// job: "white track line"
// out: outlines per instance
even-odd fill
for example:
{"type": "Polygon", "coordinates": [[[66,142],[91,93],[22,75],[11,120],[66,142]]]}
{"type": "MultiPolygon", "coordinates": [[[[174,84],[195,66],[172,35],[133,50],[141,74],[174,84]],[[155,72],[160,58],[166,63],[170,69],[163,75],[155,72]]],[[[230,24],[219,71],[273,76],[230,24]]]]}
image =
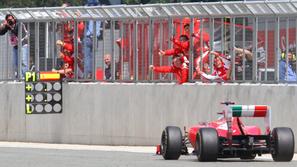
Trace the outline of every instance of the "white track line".
{"type": "Polygon", "coordinates": [[[73,150],[90,150],[109,151],[124,151],[129,152],[148,153],[155,153],[156,149],[156,147],[152,146],[117,146],[89,145],[66,144],[58,144],[38,143],[33,143],[15,142],[0,142],[0,147],[19,148],[28,148],[47,149],[54,149],[73,150]]]}

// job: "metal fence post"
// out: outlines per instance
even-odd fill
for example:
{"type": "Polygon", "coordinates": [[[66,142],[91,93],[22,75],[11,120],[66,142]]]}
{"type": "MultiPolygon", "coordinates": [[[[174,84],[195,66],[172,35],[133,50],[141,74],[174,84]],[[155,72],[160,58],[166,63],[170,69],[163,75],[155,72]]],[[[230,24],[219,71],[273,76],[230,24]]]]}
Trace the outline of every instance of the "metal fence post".
{"type": "MultiPolygon", "coordinates": [[[[246,77],[246,55],[244,51],[243,52],[242,67],[243,71],[242,72],[242,80],[245,81],[246,77]]],[[[242,49],[245,49],[246,45],[246,27],[245,29],[246,25],[246,20],[247,19],[243,18],[243,28],[244,26],[243,31],[243,39],[242,43],[243,43],[242,49]]]]}
{"type": "Polygon", "coordinates": [[[104,20],[103,23],[102,28],[103,26],[102,31],[103,35],[102,46],[102,57],[101,61],[103,70],[103,81],[105,79],[106,81],[105,74],[105,70],[106,66],[104,62],[105,48],[105,35],[106,29],[105,28],[106,24],[106,20],[104,20]]]}
{"type": "Polygon", "coordinates": [[[265,22],[265,82],[267,82],[267,78],[268,80],[267,75],[268,60],[268,22],[266,17],[265,22]]]}
{"type": "MultiPolygon", "coordinates": [[[[39,59],[40,61],[39,57],[40,59],[39,49],[39,45],[40,47],[39,42],[39,22],[35,22],[35,65],[36,71],[40,71],[40,63],[39,59]]],[[[46,62],[46,59],[45,60],[46,62]]]]}
{"type": "Polygon", "coordinates": [[[190,43],[189,58],[189,76],[188,74],[189,79],[188,77],[189,82],[192,82],[193,80],[193,74],[194,54],[193,44],[194,44],[193,38],[190,36],[193,34],[194,30],[194,19],[192,16],[190,19],[190,35],[189,33],[190,43]]]}
{"type": "Polygon", "coordinates": [[[286,18],[286,55],[285,57],[286,61],[285,59],[286,63],[285,76],[285,80],[288,80],[288,73],[289,61],[288,57],[289,47],[289,18],[286,18]]]}
{"type": "MultiPolygon", "coordinates": [[[[20,79],[21,80],[23,76],[21,75],[23,75],[22,72],[22,56],[23,58],[22,53],[23,53],[22,48],[22,40],[18,40],[18,49],[17,51],[18,55],[17,53],[18,63],[17,67],[18,79],[20,79]]],[[[23,24],[24,23],[20,22],[18,24],[19,28],[18,29],[18,39],[21,39],[22,37],[22,31],[23,27],[22,29],[23,24]]]]}
{"type": "Polygon", "coordinates": [[[146,77],[145,76],[146,72],[145,74],[145,66],[146,68],[145,63],[145,44],[144,39],[145,41],[144,36],[145,36],[144,33],[145,35],[144,26],[146,24],[142,23],[141,26],[141,38],[142,36],[141,41],[141,62],[142,66],[141,69],[142,75],[141,73],[142,79],[143,80],[145,80],[146,77]]]}
{"type": "Polygon", "coordinates": [[[258,36],[258,17],[257,17],[253,19],[253,27],[254,25],[253,34],[253,56],[254,54],[253,59],[253,70],[252,77],[254,82],[256,82],[258,79],[258,75],[257,71],[258,73],[257,66],[257,50],[258,40],[257,42],[258,36]]]}
{"type": "MultiPolygon", "coordinates": [[[[152,65],[153,65],[153,48],[154,40],[153,35],[154,29],[153,25],[154,27],[154,20],[151,19],[149,25],[149,49],[148,47],[149,51],[149,66],[152,65]]],[[[149,80],[153,80],[154,78],[154,74],[152,70],[150,75],[149,80]]]]}
{"type": "Polygon", "coordinates": [[[280,17],[277,17],[276,20],[275,38],[275,53],[274,58],[275,64],[274,62],[275,67],[275,71],[274,80],[277,82],[279,82],[279,56],[280,52],[279,47],[280,31],[279,33],[280,25],[280,17]]]}
{"type": "Polygon", "coordinates": [[[133,45],[134,49],[133,48],[134,54],[133,54],[134,56],[134,68],[133,73],[134,71],[134,76],[133,78],[136,83],[138,80],[138,33],[137,35],[138,29],[138,21],[136,21],[138,20],[134,21],[134,33],[133,33],[134,38],[133,42],[134,41],[133,45]]]}
{"type": "Polygon", "coordinates": [[[110,32],[111,38],[110,45],[111,43],[111,58],[112,56],[111,63],[111,71],[112,75],[111,76],[112,78],[111,79],[113,83],[115,80],[115,60],[114,45],[114,38],[115,40],[114,36],[115,22],[114,20],[111,20],[110,32]]]}
{"type": "Polygon", "coordinates": [[[74,68],[75,80],[78,81],[78,22],[76,19],[74,22],[74,68]]]}
{"type": "MultiPolygon", "coordinates": [[[[163,20],[160,20],[159,25],[159,38],[160,50],[163,50],[163,20]]],[[[159,57],[160,62],[159,63],[161,67],[163,64],[163,57],[159,57]]],[[[159,74],[159,79],[162,79],[162,75],[164,74],[160,73],[159,74]]]]}
{"type": "Polygon", "coordinates": [[[123,44],[125,37],[124,38],[125,34],[124,36],[125,33],[124,32],[126,28],[125,27],[123,23],[123,21],[121,21],[120,28],[120,40],[121,38],[120,45],[120,59],[119,59],[121,67],[120,68],[121,75],[120,79],[123,80],[124,80],[124,51],[123,44]]]}
{"type": "Polygon", "coordinates": [[[235,70],[235,53],[234,49],[235,45],[235,18],[232,17],[230,20],[231,22],[231,34],[230,32],[231,36],[230,51],[232,59],[231,61],[232,67],[231,71],[232,70],[231,80],[234,81],[235,81],[236,78],[235,73],[236,75],[235,70]]]}
{"type": "MultiPolygon", "coordinates": [[[[202,72],[203,70],[203,53],[204,55],[203,51],[204,47],[203,30],[203,19],[201,16],[200,21],[200,32],[199,30],[200,36],[200,40],[199,38],[200,42],[200,56],[199,54],[200,58],[200,62],[198,62],[196,62],[197,64],[196,66],[199,64],[198,63],[200,64],[200,67],[199,67],[202,72]]],[[[197,67],[194,67],[196,69],[197,67]]]]}
{"type": "MultiPolygon", "coordinates": [[[[209,24],[210,24],[209,28],[210,28],[210,51],[213,51],[214,47],[214,20],[213,16],[210,20],[209,24]]],[[[211,73],[213,73],[214,68],[213,67],[213,59],[214,61],[213,56],[212,54],[209,54],[209,64],[211,73]]]]}
{"type": "Polygon", "coordinates": [[[93,33],[92,31],[93,37],[93,42],[92,40],[93,45],[92,50],[93,55],[92,58],[92,80],[95,81],[96,77],[96,66],[97,62],[96,64],[97,59],[96,59],[97,43],[98,42],[97,39],[98,41],[97,37],[98,39],[97,35],[97,31],[101,31],[99,30],[97,30],[97,21],[95,20],[93,20],[94,24],[93,25],[93,31],[92,29],[93,33]]]}

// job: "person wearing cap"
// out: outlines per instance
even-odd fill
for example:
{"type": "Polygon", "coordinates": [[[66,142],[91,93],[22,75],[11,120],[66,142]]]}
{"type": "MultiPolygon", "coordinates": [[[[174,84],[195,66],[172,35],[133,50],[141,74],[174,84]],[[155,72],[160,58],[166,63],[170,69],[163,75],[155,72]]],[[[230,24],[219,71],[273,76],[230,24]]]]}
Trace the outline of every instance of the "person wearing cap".
{"type": "Polygon", "coordinates": [[[67,43],[60,40],[58,40],[56,44],[61,47],[61,51],[59,55],[59,59],[60,57],[63,61],[63,65],[61,69],[57,70],[53,69],[52,71],[57,72],[63,75],[67,78],[74,78],[74,58],[73,56],[74,48],[73,44],[67,43]]]}
{"type": "Polygon", "coordinates": [[[18,78],[19,77],[23,78],[25,72],[29,70],[29,49],[28,44],[29,34],[26,27],[23,23],[18,23],[18,22],[15,16],[11,14],[7,14],[4,21],[3,22],[0,26],[0,35],[5,35],[8,31],[10,35],[10,42],[12,46],[13,50],[12,49],[13,57],[13,72],[15,73],[15,77],[18,78]],[[18,56],[18,43],[20,39],[21,41],[22,48],[21,63],[21,73],[19,76],[18,72],[18,61],[19,63],[18,56]],[[22,31],[22,36],[19,40],[18,34],[18,30],[21,25],[22,31]]]}
{"type": "MultiPolygon", "coordinates": [[[[77,23],[77,27],[78,35],[77,33],[78,49],[77,61],[78,69],[77,67],[78,73],[78,78],[82,78],[83,77],[84,63],[83,61],[84,57],[83,51],[82,40],[83,39],[85,26],[84,21],[78,21],[77,23]]],[[[73,21],[66,21],[61,24],[60,25],[62,29],[61,28],[62,35],[62,39],[64,43],[68,43],[69,44],[74,45],[74,39],[75,35],[74,32],[75,22],[73,21]]],[[[62,18],[67,17],[67,12],[61,11],[62,12],[58,13],[62,18]]],[[[65,3],[63,3],[61,7],[66,8],[71,6],[71,3],[67,2],[65,3]]],[[[79,17],[81,13],[77,12],[74,12],[75,15],[79,17]]]]}
{"type": "MultiPolygon", "coordinates": [[[[85,28],[83,44],[84,44],[84,75],[86,78],[90,78],[93,74],[93,57],[95,53],[93,53],[93,38],[99,39],[101,34],[100,33],[100,28],[101,22],[99,21],[93,22],[95,21],[91,20],[89,21],[88,21],[85,28]],[[96,33],[94,36],[93,31],[95,25],[96,27],[96,33]]],[[[97,0],[87,0],[86,3],[87,6],[97,6],[99,5],[99,1],[97,0]]]]}

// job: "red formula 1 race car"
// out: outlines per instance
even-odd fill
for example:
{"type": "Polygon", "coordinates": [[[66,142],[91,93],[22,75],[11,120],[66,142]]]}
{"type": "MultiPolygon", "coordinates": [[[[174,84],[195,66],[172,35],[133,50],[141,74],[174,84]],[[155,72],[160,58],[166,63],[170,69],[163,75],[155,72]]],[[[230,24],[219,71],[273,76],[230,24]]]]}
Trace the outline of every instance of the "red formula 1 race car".
{"type": "Polygon", "coordinates": [[[166,127],[162,133],[161,142],[157,150],[166,160],[177,159],[182,155],[188,154],[187,145],[191,144],[194,149],[193,153],[196,154],[199,161],[215,161],[219,158],[230,158],[253,159],[257,156],[256,155],[260,156],[263,154],[271,154],[274,161],[291,161],[294,155],[294,135],[292,129],[285,127],[275,128],[271,131],[270,127],[271,121],[271,111],[269,106],[263,105],[236,105],[232,102],[224,102],[225,108],[222,112],[217,114],[222,114],[222,117],[215,121],[206,123],[201,123],[188,129],[188,132],[185,131],[184,137],[179,127],[171,126],[166,127]],[[240,118],[241,117],[264,117],[266,131],[263,135],[259,126],[244,126],[240,118]]]}

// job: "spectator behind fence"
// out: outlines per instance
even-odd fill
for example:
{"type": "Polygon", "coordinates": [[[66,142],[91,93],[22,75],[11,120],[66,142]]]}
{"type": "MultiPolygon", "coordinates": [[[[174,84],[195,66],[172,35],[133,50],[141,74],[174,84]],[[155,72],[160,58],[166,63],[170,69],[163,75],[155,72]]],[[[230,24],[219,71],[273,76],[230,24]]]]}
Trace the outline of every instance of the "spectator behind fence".
{"type": "MultiPolygon", "coordinates": [[[[83,21],[79,21],[77,25],[78,31],[77,39],[78,41],[78,53],[77,57],[78,73],[78,78],[82,78],[83,77],[84,65],[83,59],[84,59],[82,43],[82,40],[84,33],[85,26],[83,21]]],[[[73,21],[66,21],[68,22],[63,22],[63,24],[61,25],[63,36],[63,42],[67,43],[68,44],[74,45],[74,35],[75,37],[74,30],[74,26],[75,22],[73,21]]],[[[64,4],[61,7],[67,8],[68,7],[72,5],[69,3],[62,3],[64,4]]],[[[62,17],[64,17],[68,14],[64,12],[62,12],[58,14],[62,17]]],[[[77,11],[77,12],[73,13],[79,17],[82,14],[77,11]]]]}
{"type": "Polygon", "coordinates": [[[201,78],[205,80],[218,81],[225,81],[230,80],[231,73],[232,67],[232,66],[231,62],[229,66],[226,66],[224,62],[222,57],[217,54],[213,54],[215,55],[214,62],[214,72],[210,75],[206,74],[205,72],[199,71],[197,72],[203,77],[201,78]]]}
{"type": "Polygon", "coordinates": [[[104,70],[105,74],[105,78],[106,80],[111,79],[111,55],[110,54],[106,54],[105,56],[104,54],[104,58],[105,68],[104,70]]]}
{"type": "MultiPolygon", "coordinates": [[[[94,22],[95,21],[91,20],[87,22],[84,34],[85,35],[84,38],[83,42],[84,46],[84,74],[86,78],[91,78],[92,74],[93,65],[92,61],[95,54],[94,52],[93,54],[93,39],[94,37],[98,39],[100,38],[100,27],[101,23],[100,21],[96,21],[95,23],[96,29],[96,36],[94,36],[93,32],[94,22]]],[[[99,1],[97,0],[87,0],[86,6],[95,6],[99,5],[99,1]]]]}
{"type": "Polygon", "coordinates": [[[282,53],[280,62],[279,63],[279,80],[282,81],[297,81],[296,73],[293,69],[292,65],[295,61],[296,64],[296,55],[291,51],[289,51],[287,55],[288,57],[288,63],[287,65],[286,58],[286,53],[282,53]],[[287,69],[287,77],[286,74],[286,67],[287,69]]]}
{"type": "Polygon", "coordinates": [[[59,55],[59,59],[60,57],[63,61],[63,64],[61,68],[59,70],[53,69],[52,71],[58,72],[58,73],[62,74],[63,77],[68,78],[74,78],[74,57],[72,56],[74,51],[74,48],[72,44],[64,42],[60,40],[58,40],[56,44],[61,47],[61,51],[59,55]]]}
{"type": "Polygon", "coordinates": [[[174,39],[176,38],[172,39],[172,40],[174,47],[172,49],[164,50],[159,50],[159,56],[171,56],[176,55],[180,53],[184,54],[188,59],[189,45],[190,45],[188,36],[186,35],[181,35],[180,34],[179,39],[174,39]]]}
{"type": "Polygon", "coordinates": [[[185,55],[181,53],[177,54],[179,55],[175,55],[173,56],[172,65],[170,66],[158,66],[150,65],[149,68],[155,72],[160,73],[174,73],[177,79],[179,84],[184,84],[182,83],[188,82],[188,76],[189,70],[188,65],[188,61],[185,55]]]}
{"type": "Polygon", "coordinates": [[[195,31],[192,35],[192,36],[194,39],[194,47],[193,45],[194,53],[194,68],[195,70],[193,74],[193,78],[195,78],[199,79],[200,77],[200,75],[199,75],[201,60],[202,62],[202,71],[205,73],[207,73],[208,69],[210,68],[209,65],[210,46],[209,41],[210,41],[210,37],[208,33],[204,31],[201,32],[200,28],[199,31],[195,33],[195,31]],[[201,45],[202,43],[202,47],[201,45]],[[202,37],[201,36],[202,34],[202,37]],[[202,39],[202,42],[201,40],[202,39]]]}
{"type": "MultiPolygon", "coordinates": [[[[110,71],[112,71],[111,67],[112,69],[111,55],[109,54],[105,54],[104,57],[104,61],[105,67],[104,72],[105,80],[108,80],[112,78],[112,72],[110,71]]],[[[119,62],[116,62],[115,67],[115,79],[119,79],[119,70],[118,68],[120,67],[119,62]]]]}
{"type": "MultiPolygon", "coordinates": [[[[242,80],[244,75],[245,75],[245,79],[250,80],[252,79],[253,62],[253,58],[254,54],[252,53],[250,49],[241,48],[237,47],[234,47],[235,55],[235,79],[238,80],[242,80]]],[[[257,60],[258,62],[258,67],[260,64],[260,58],[259,56],[257,60]]],[[[264,58],[265,60],[265,56],[264,54],[264,58]]],[[[262,62],[262,57],[261,60],[262,62]]]]}
{"type": "Polygon", "coordinates": [[[29,34],[27,30],[25,25],[22,23],[18,23],[16,17],[10,14],[7,14],[4,21],[0,26],[0,35],[2,35],[6,34],[9,30],[10,34],[10,42],[13,47],[13,52],[12,50],[13,56],[13,71],[16,78],[18,78],[19,77],[18,70],[18,40],[19,42],[18,31],[18,30],[21,25],[22,31],[22,36],[21,40],[22,44],[22,55],[20,56],[21,58],[21,72],[22,74],[20,76],[23,77],[25,72],[29,70],[29,53],[28,42],[29,34]]]}

